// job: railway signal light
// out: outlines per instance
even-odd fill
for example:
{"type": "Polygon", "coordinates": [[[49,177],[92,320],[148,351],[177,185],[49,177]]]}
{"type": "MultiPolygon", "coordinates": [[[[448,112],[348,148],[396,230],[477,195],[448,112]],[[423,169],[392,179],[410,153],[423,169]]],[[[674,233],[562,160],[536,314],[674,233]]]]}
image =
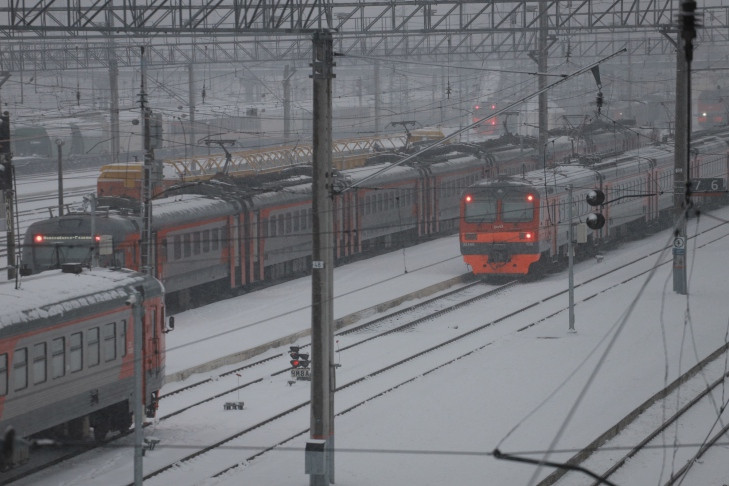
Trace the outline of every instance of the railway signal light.
{"type": "Polygon", "coordinates": [[[297,346],[290,346],[289,356],[291,357],[290,363],[293,368],[307,368],[309,365],[309,354],[299,353],[300,348],[297,346]]]}
{"type": "Polygon", "coordinates": [[[598,189],[593,190],[588,192],[586,197],[586,201],[588,205],[593,206],[597,206],[602,205],[605,201],[605,195],[603,191],[598,189]]]}
{"type": "MultiPolygon", "coordinates": [[[[588,192],[586,198],[586,202],[591,206],[599,206],[605,203],[605,195],[603,191],[598,189],[595,189],[588,192]]],[[[605,217],[600,213],[590,213],[586,219],[586,224],[590,229],[595,230],[601,229],[605,223],[605,217]]]]}

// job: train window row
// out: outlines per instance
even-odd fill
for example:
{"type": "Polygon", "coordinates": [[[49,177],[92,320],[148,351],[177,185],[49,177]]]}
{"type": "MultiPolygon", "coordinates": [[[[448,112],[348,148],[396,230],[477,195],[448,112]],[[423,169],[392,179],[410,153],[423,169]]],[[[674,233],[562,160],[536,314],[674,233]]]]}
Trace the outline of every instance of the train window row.
{"type": "Polygon", "coordinates": [[[631,196],[641,194],[644,192],[645,185],[645,181],[642,180],[638,181],[634,181],[623,184],[614,184],[612,187],[612,195],[610,198],[616,205],[618,204],[630,202],[625,196],[631,196]]]}
{"type": "Polygon", "coordinates": [[[459,196],[465,188],[479,180],[480,178],[479,174],[474,174],[459,179],[448,181],[441,185],[439,197],[444,198],[446,197],[459,196]]]}
{"type": "Polygon", "coordinates": [[[221,239],[223,232],[223,228],[212,228],[173,236],[173,245],[172,260],[178,260],[205,253],[218,251],[221,245],[221,239]]]}
{"type": "Polygon", "coordinates": [[[313,218],[312,209],[308,208],[270,216],[267,223],[263,223],[264,237],[271,236],[273,237],[305,231],[312,227],[313,218]]]}
{"type": "Polygon", "coordinates": [[[414,201],[410,190],[389,190],[368,194],[364,198],[364,202],[363,206],[365,215],[373,214],[394,209],[398,207],[409,207],[414,201]]]}
{"type": "Polygon", "coordinates": [[[102,362],[114,362],[117,358],[127,356],[126,339],[127,320],[120,320],[73,333],[69,335],[57,337],[50,340],[15,349],[12,360],[12,368],[8,368],[8,353],[0,354],[0,396],[8,395],[10,374],[12,373],[12,389],[17,392],[26,389],[31,385],[41,385],[49,380],[56,380],[80,371],[85,368],[93,368],[102,362]]]}

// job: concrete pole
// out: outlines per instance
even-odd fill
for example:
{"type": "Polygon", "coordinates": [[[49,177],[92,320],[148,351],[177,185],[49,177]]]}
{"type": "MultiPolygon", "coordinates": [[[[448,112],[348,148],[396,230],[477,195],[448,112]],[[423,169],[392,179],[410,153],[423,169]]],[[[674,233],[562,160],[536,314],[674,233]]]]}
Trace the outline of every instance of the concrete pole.
{"type": "Polygon", "coordinates": [[[153,152],[151,148],[150,117],[150,111],[147,107],[146,102],[146,68],[144,48],[142,45],[141,50],[141,89],[140,96],[141,112],[143,123],[143,139],[145,152],[144,157],[141,201],[143,222],[141,236],[141,253],[140,270],[144,273],[153,275],[153,271],[150,260],[151,246],[151,229],[152,209],[151,205],[152,189],[152,173],[154,158],[153,152]]]}
{"type": "Polygon", "coordinates": [[[195,119],[195,87],[194,68],[194,64],[190,63],[188,66],[188,104],[189,110],[188,114],[190,122],[190,137],[191,155],[193,158],[195,154],[196,144],[195,119]]]}
{"type": "Polygon", "coordinates": [[[684,41],[680,34],[677,39],[678,44],[677,53],[675,124],[674,194],[674,231],[673,254],[673,291],[684,296],[687,292],[686,261],[686,217],[685,198],[688,162],[688,143],[690,127],[690,119],[689,102],[690,96],[688,79],[690,75],[685,56],[684,41]]]}
{"type": "Polygon", "coordinates": [[[575,332],[575,328],[574,323],[575,319],[574,312],[574,277],[573,273],[574,255],[574,237],[573,214],[573,187],[571,184],[567,186],[568,194],[568,219],[569,223],[568,246],[569,287],[569,332],[575,332]]]}
{"type": "Polygon", "coordinates": [[[288,142],[290,135],[291,113],[291,95],[290,78],[293,73],[289,68],[289,64],[284,67],[283,91],[284,127],[284,143],[288,142]]]}
{"type": "Polygon", "coordinates": [[[134,482],[135,486],[142,486],[143,482],[143,403],[144,398],[143,383],[142,353],[143,343],[143,327],[142,323],[143,317],[143,296],[136,290],[129,295],[127,302],[132,306],[134,323],[134,403],[133,411],[134,421],[134,482]]]}
{"type": "Polygon", "coordinates": [[[62,158],[62,146],[64,145],[64,141],[58,137],[55,141],[57,146],[58,158],[57,162],[58,178],[58,213],[59,217],[63,215],[63,208],[64,204],[63,197],[63,181],[62,158]]]}
{"type": "MultiPolygon", "coordinates": [[[[110,100],[110,127],[111,149],[111,163],[119,163],[120,143],[119,101],[118,86],[118,65],[115,54],[115,47],[113,37],[114,36],[110,35],[107,47],[107,56],[109,64],[110,100]]],[[[114,18],[110,3],[106,13],[107,25],[112,28],[114,24],[114,18]]]]}
{"type": "Polygon", "coordinates": [[[333,40],[330,32],[316,32],[313,37],[313,113],[314,121],[313,140],[314,170],[313,193],[313,249],[312,290],[312,371],[311,396],[310,439],[325,441],[322,474],[310,474],[310,486],[326,486],[334,481],[334,393],[335,387],[333,349],[333,291],[334,243],[333,230],[332,117],[333,40]]]}
{"type": "Polygon", "coordinates": [[[381,126],[380,122],[381,114],[381,99],[380,76],[380,66],[379,61],[375,60],[374,63],[374,90],[375,130],[375,134],[379,135],[381,131],[381,126]]]}
{"type": "MultiPolygon", "coordinates": [[[[547,79],[545,74],[548,68],[547,53],[547,35],[548,31],[547,12],[547,0],[540,0],[539,5],[539,15],[540,19],[539,23],[538,46],[538,89],[543,91],[538,95],[539,127],[538,146],[540,150],[546,150],[546,144],[548,136],[548,110],[547,93],[545,89],[547,85],[547,79]]],[[[546,154],[540,154],[543,158],[546,154]]]]}

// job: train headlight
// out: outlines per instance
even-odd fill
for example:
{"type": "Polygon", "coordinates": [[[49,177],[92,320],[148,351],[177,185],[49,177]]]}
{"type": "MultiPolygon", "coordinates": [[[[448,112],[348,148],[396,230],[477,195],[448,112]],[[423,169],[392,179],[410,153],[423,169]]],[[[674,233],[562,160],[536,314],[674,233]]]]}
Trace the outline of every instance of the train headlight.
{"type": "Polygon", "coordinates": [[[35,235],[33,239],[34,242],[40,244],[38,243],[43,243],[45,239],[43,235],[37,234],[39,235],[35,235]]]}
{"type": "Polygon", "coordinates": [[[465,196],[465,202],[468,203],[472,202],[473,199],[471,195],[470,194],[465,196]]]}
{"type": "Polygon", "coordinates": [[[520,239],[529,240],[533,240],[533,233],[531,232],[523,232],[521,233],[520,234],[520,239]]]}
{"type": "Polygon", "coordinates": [[[526,200],[529,202],[533,202],[534,200],[535,199],[533,194],[529,194],[526,196],[526,200]]]}

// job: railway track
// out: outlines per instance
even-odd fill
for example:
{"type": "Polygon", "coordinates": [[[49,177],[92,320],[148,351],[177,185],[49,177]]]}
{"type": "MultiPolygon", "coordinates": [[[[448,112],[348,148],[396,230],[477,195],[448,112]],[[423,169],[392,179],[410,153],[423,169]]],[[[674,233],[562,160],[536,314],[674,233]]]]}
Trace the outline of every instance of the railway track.
{"type": "MultiPolygon", "coordinates": [[[[566,461],[569,466],[591,472],[600,478],[591,483],[595,486],[599,484],[617,484],[640,483],[640,473],[652,464],[651,471],[663,468],[664,480],[661,484],[668,486],[679,483],[695,462],[699,460],[707,450],[729,431],[729,424],[720,418],[726,406],[720,387],[725,387],[729,378],[726,362],[728,357],[729,343],[725,343],[705,358],[632,411],[583,449],[566,461]]],[[[584,473],[560,468],[541,481],[538,486],[564,486],[584,484],[587,477],[584,473]]]]}
{"type": "MultiPolygon", "coordinates": [[[[483,285],[473,284],[458,292],[466,293],[481,286],[480,295],[461,298],[454,297],[455,292],[341,332],[336,337],[346,342],[337,352],[348,351],[338,374],[349,381],[335,389],[341,415],[433,371],[483,349],[503,335],[524,330],[538,325],[549,317],[566,311],[566,307],[555,302],[566,290],[545,295],[537,295],[525,304],[499,310],[500,315],[487,322],[457,326],[445,325],[442,318],[447,312],[451,322],[461,322],[456,313],[466,305],[465,300],[473,301],[508,291],[514,283],[483,292],[483,285]],[[358,356],[374,354],[376,348],[393,349],[392,345],[381,345],[384,339],[404,340],[415,329],[419,330],[429,323],[427,335],[433,334],[431,341],[418,340],[419,349],[388,357],[389,364],[385,366],[351,367],[346,363],[362,363],[358,356]],[[547,314],[540,310],[548,302],[552,303],[547,314]],[[413,317],[406,322],[394,324],[404,316],[413,317]],[[445,305],[442,301],[455,298],[456,303],[445,305]],[[489,332],[499,327],[502,322],[505,328],[495,333],[489,332]],[[423,311],[429,305],[439,307],[423,311]],[[396,369],[400,370],[398,374],[388,372],[396,369]],[[376,391],[370,390],[376,381],[376,391]],[[409,316],[420,312],[424,315],[409,316]]],[[[244,463],[307,433],[299,424],[309,422],[306,413],[308,388],[296,382],[287,388],[284,375],[290,368],[278,365],[275,360],[288,359],[285,353],[277,353],[249,364],[222,373],[217,377],[163,395],[163,406],[175,396],[192,395],[184,393],[192,390],[208,396],[203,400],[190,398],[178,399],[153,427],[162,428],[175,417],[182,422],[170,426],[168,430],[184,429],[186,411],[197,410],[196,416],[220,415],[219,400],[234,400],[235,394],[249,390],[255,385],[266,398],[265,411],[258,404],[246,402],[245,425],[232,433],[213,423],[200,424],[200,434],[195,437],[195,444],[209,444],[204,447],[187,444],[182,447],[167,439],[162,440],[169,448],[161,447],[149,455],[145,462],[151,470],[144,479],[167,483],[180,480],[176,475],[181,474],[189,481],[192,476],[190,464],[196,464],[194,477],[206,478],[220,476],[241,466],[240,450],[251,451],[244,463]],[[214,461],[204,461],[217,465],[201,472],[196,459],[204,455],[222,456],[214,461]],[[253,369],[255,376],[235,385],[229,384],[238,375],[249,374],[253,369]],[[185,448],[196,449],[191,453],[179,454],[185,448]],[[271,405],[296,402],[290,407],[271,405]],[[271,444],[271,436],[280,437],[271,444]]],[[[600,274],[578,285],[584,294],[577,304],[591,299],[615,286],[606,287],[598,285],[601,278],[619,271],[627,272],[618,285],[640,277],[652,268],[648,262],[659,250],[600,274]]],[[[127,448],[131,446],[128,438],[121,438],[114,447],[127,448]]],[[[707,244],[729,236],[721,235],[707,244]]]]}

